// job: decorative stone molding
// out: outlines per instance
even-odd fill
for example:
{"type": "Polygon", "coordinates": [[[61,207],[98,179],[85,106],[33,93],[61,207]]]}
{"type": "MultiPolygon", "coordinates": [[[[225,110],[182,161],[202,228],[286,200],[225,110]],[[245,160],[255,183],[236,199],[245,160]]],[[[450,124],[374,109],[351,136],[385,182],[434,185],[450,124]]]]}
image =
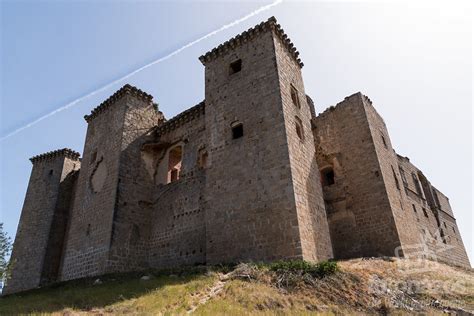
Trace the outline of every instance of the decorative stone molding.
{"type": "Polygon", "coordinates": [[[34,156],[30,158],[30,161],[34,164],[38,162],[47,160],[52,159],[58,157],[65,157],[69,158],[73,160],[79,160],[80,154],[77,152],[71,149],[67,148],[63,148],[63,149],[52,151],[42,154],[34,156]]]}
{"type": "Polygon", "coordinates": [[[251,28],[227,41],[215,48],[210,51],[199,57],[199,60],[205,65],[206,62],[214,60],[217,57],[235,49],[238,46],[257,36],[261,33],[265,32],[269,30],[273,30],[277,36],[282,42],[286,47],[292,56],[299,65],[301,69],[304,65],[299,57],[299,53],[289,38],[281,27],[277,22],[276,18],[272,16],[265,22],[263,22],[252,28],[251,28]]]}
{"type": "Polygon", "coordinates": [[[137,98],[146,102],[152,102],[153,96],[129,84],[125,84],[124,86],[117,91],[111,96],[91,111],[91,114],[83,116],[88,124],[93,119],[103,112],[118,100],[125,95],[131,95],[137,98]]]}
{"type": "Polygon", "coordinates": [[[161,124],[155,127],[154,130],[155,135],[160,135],[168,132],[173,130],[194,119],[206,113],[205,112],[205,102],[203,101],[198,104],[168,120],[161,124]]]}

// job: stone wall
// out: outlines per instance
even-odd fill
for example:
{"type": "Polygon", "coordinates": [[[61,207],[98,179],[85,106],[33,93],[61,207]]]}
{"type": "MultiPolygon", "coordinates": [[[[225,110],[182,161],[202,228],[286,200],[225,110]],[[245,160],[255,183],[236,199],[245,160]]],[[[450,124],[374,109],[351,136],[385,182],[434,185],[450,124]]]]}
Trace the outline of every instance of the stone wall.
{"type": "Polygon", "coordinates": [[[68,201],[63,198],[72,195],[74,182],[70,177],[81,166],[78,160],[79,154],[66,149],[32,157],[33,167],[21,215],[18,229],[11,258],[13,265],[11,277],[8,281],[3,293],[11,293],[34,288],[56,280],[60,260],[62,244],[64,239],[64,232],[69,210],[68,201]]]}
{"type": "Polygon", "coordinates": [[[313,120],[318,162],[323,176],[328,169],[334,171],[334,184],[328,184],[323,177],[323,190],[326,203],[332,244],[337,258],[386,255],[392,256],[429,258],[463,266],[469,266],[469,262],[457,228],[455,220],[447,198],[432,186],[422,173],[404,157],[397,155],[392,146],[388,130],[383,119],[377,112],[369,98],[358,93],[347,98],[336,106],[330,108],[313,120]]]}
{"type": "Polygon", "coordinates": [[[109,256],[107,260],[106,269],[108,273],[143,269],[148,266],[147,259],[147,241],[149,236],[151,216],[150,210],[142,205],[151,198],[153,191],[153,182],[151,181],[141,157],[141,151],[144,139],[162,119],[150,98],[144,98],[133,95],[127,95],[125,99],[126,107],[122,122],[123,126],[118,161],[118,177],[112,219],[111,235],[109,256]]]}
{"type": "Polygon", "coordinates": [[[155,134],[151,140],[147,142],[148,146],[154,145],[158,150],[154,153],[158,158],[155,165],[158,172],[156,173],[159,178],[155,180],[152,198],[147,205],[151,212],[151,231],[148,246],[148,262],[151,267],[169,267],[183,265],[206,264],[206,241],[204,193],[206,177],[206,164],[201,164],[200,158],[206,151],[204,104],[200,104],[190,119],[179,127],[171,129],[162,129],[155,134]],[[178,180],[167,184],[162,183],[162,179],[167,179],[166,172],[169,160],[168,155],[170,151],[178,146],[182,148],[181,168],[178,180]]]}
{"type": "Polygon", "coordinates": [[[151,109],[156,110],[151,101],[152,97],[129,85],[125,85],[113,95],[85,117],[89,124],[88,126],[81,169],[71,216],[61,274],[61,279],[66,280],[106,273],[110,264],[109,259],[111,247],[120,230],[115,231],[117,218],[116,208],[119,198],[119,175],[122,165],[122,153],[137,136],[147,133],[141,126],[137,128],[131,126],[127,122],[135,117],[142,118],[152,126],[153,115],[149,116],[151,109]]]}
{"type": "Polygon", "coordinates": [[[303,258],[309,261],[326,260],[333,257],[332,247],[329,232],[318,164],[317,166],[315,144],[311,128],[312,110],[307,101],[300,65],[293,57],[283,41],[276,35],[274,41],[280,88],[281,99],[284,116],[291,171],[291,181],[293,186],[303,258]]]}
{"type": "Polygon", "coordinates": [[[378,156],[379,144],[374,142],[372,125],[378,123],[370,112],[361,93],[356,93],[334,107],[329,108],[314,120],[314,135],[317,151],[317,162],[323,172],[333,169],[334,175],[334,184],[325,184],[323,188],[327,209],[329,226],[335,258],[345,258],[365,256],[393,256],[395,249],[400,246],[400,242],[384,180],[386,173],[380,165],[378,156]]]}
{"type": "Polygon", "coordinates": [[[379,194],[386,194],[390,205],[390,209],[386,209],[393,214],[392,215],[395,222],[397,235],[400,242],[400,247],[394,247],[393,251],[391,255],[401,256],[405,256],[410,252],[417,252],[416,247],[414,250],[412,245],[418,245],[420,240],[416,226],[413,212],[411,212],[409,205],[406,205],[406,195],[403,189],[401,177],[398,165],[398,158],[391,144],[390,135],[383,119],[377,112],[368,97],[362,95],[362,99],[367,115],[373,143],[377,156],[382,179],[384,183],[384,187],[379,188],[382,190],[379,194]]]}
{"type": "Polygon", "coordinates": [[[51,226],[49,240],[50,240],[46,249],[44,265],[43,268],[41,284],[49,284],[59,280],[59,273],[62,261],[63,253],[65,245],[67,226],[71,211],[73,198],[75,194],[80,165],[80,161],[71,159],[65,159],[64,161],[62,179],[59,188],[59,192],[56,204],[55,212],[51,226]]]}
{"type": "Polygon", "coordinates": [[[258,34],[244,38],[232,48],[213,55],[203,61],[205,65],[206,131],[209,155],[205,193],[206,213],[206,236],[207,262],[213,264],[223,262],[235,262],[243,260],[269,260],[285,258],[302,258],[302,247],[295,204],[295,194],[293,188],[285,124],[275,50],[274,34],[270,28],[264,26],[253,32],[258,34]],[[243,137],[233,139],[232,127],[242,124],[243,137]],[[241,68],[239,72],[232,73],[231,64],[241,59],[241,68]]]}
{"type": "Polygon", "coordinates": [[[417,230],[416,234],[420,239],[419,243],[411,245],[415,255],[441,261],[460,266],[470,267],[469,261],[448,199],[445,195],[435,188],[430,183],[419,169],[412,164],[407,157],[398,156],[398,161],[400,170],[405,175],[403,181],[403,186],[406,193],[406,205],[412,212],[415,218],[412,223],[416,223],[417,230]]]}

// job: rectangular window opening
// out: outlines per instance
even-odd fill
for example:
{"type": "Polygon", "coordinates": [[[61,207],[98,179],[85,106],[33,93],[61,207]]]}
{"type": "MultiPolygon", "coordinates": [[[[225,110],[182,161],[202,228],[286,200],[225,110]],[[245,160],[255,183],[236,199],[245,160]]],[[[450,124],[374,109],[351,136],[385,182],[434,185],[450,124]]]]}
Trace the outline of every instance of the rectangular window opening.
{"type": "Polygon", "coordinates": [[[168,166],[167,179],[166,183],[171,183],[176,181],[180,179],[181,173],[183,154],[183,147],[180,145],[177,146],[172,148],[168,153],[168,166]]]}
{"type": "Polygon", "coordinates": [[[396,186],[397,189],[400,190],[400,186],[399,181],[396,174],[394,169],[392,165],[391,167],[392,171],[396,186]]]}
{"type": "Polygon", "coordinates": [[[97,157],[97,151],[93,151],[95,152],[92,152],[91,157],[90,164],[94,163],[96,161],[97,157]]]}
{"type": "Polygon", "coordinates": [[[173,182],[178,180],[178,176],[179,174],[178,169],[172,169],[170,175],[170,182],[173,182]]]}
{"type": "Polygon", "coordinates": [[[386,142],[385,138],[383,134],[381,134],[381,138],[384,146],[386,148],[388,148],[388,146],[386,142]]]}
{"type": "Polygon", "coordinates": [[[323,186],[329,186],[335,184],[335,174],[333,169],[329,167],[330,168],[326,168],[321,171],[321,179],[323,186]]]}
{"type": "Polygon", "coordinates": [[[299,100],[298,93],[297,89],[292,85],[291,86],[291,96],[293,104],[298,108],[300,108],[300,104],[299,100]]]}
{"type": "Polygon", "coordinates": [[[230,64],[230,70],[229,70],[231,75],[241,71],[242,65],[242,61],[243,60],[239,59],[230,64]]]}
{"type": "Polygon", "coordinates": [[[242,124],[238,124],[232,127],[232,137],[233,139],[237,139],[243,137],[243,126],[242,124]]]}
{"type": "Polygon", "coordinates": [[[402,169],[399,165],[399,170],[402,180],[403,183],[405,187],[409,186],[407,185],[407,181],[405,173],[403,169],[403,167],[402,169]]]}
{"type": "Polygon", "coordinates": [[[418,195],[418,196],[423,197],[423,196],[420,184],[418,178],[415,173],[412,173],[412,176],[416,191],[418,195]]]}

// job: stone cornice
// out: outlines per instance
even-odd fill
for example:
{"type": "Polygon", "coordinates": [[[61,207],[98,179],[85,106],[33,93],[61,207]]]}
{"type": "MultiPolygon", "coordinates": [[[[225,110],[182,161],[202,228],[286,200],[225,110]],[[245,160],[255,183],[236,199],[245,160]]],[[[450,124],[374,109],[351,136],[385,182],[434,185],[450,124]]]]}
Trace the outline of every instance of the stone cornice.
{"type": "Polygon", "coordinates": [[[219,56],[224,54],[234,49],[234,48],[268,30],[273,30],[277,36],[288,50],[297,63],[301,69],[304,65],[299,57],[299,53],[289,38],[279,24],[278,25],[275,17],[271,17],[265,22],[263,22],[234,37],[208,52],[198,58],[205,65],[206,62],[213,60],[219,56]]]}
{"type": "Polygon", "coordinates": [[[125,84],[124,86],[117,91],[111,96],[100,104],[100,105],[93,109],[89,115],[85,115],[84,118],[88,124],[92,119],[93,119],[103,112],[114,103],[125,95],[131,95],[146,102],[152,102],[153,96],[129,84],[125,84]]]}
{"type": "Polygon", "coordinates": [[[73,160],[79,160],[80,154],[77,152],[71,149],[67,148],[62,149],[48,152],[43,154],[37,155],[29,159],[34,164],[38,162],[52,159],[58,157],[65,157],[69,158],[73,160]]]}
{"type": "Polygon", "coordinates": [[[205,101],[203,101],[198,104],[181,113],[159,125],[154,128],[154,134],[159,135],[166,133],[175,129],[196,118],[204,114],[205,114],[205,101]]]}

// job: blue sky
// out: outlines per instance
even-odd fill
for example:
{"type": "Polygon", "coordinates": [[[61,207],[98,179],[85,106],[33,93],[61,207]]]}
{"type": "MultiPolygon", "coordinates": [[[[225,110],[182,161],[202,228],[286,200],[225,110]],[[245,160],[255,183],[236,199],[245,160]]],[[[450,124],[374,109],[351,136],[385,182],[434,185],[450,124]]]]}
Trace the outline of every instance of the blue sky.
{"type": "MultiPolygon", "coordinates": [[[[301,53],[306,92],[315,100],[318,113],[358,90],[368,95],[387,123],[393,145],[399,153],[410,157],[412,162],[423,170],[432,183],[449,197],[472,262],[474,258],[472,199],[472,23],[469,9],[459,4],[455,6],[415,2],[391,3],[387,4],[347,2],[284,2],[187,49],[169,59],[153,66],[116,85],[0,142],[0,213],[6,229],[12,237],[15,233],[31,169],[30,156],[66,146],[82,152],[86,126],[83,116],[127,82],[153,95],[168,119],[204,99],[204,69],[197,57],[233,36],[274,15],[301,53]]],[[[1,1],[1,104],[0,133],[2,137],[32,121],[158,58],[165,56],[186,44],[246,15],[272,1],[219,2],[161,1],[1,1]]]]}

